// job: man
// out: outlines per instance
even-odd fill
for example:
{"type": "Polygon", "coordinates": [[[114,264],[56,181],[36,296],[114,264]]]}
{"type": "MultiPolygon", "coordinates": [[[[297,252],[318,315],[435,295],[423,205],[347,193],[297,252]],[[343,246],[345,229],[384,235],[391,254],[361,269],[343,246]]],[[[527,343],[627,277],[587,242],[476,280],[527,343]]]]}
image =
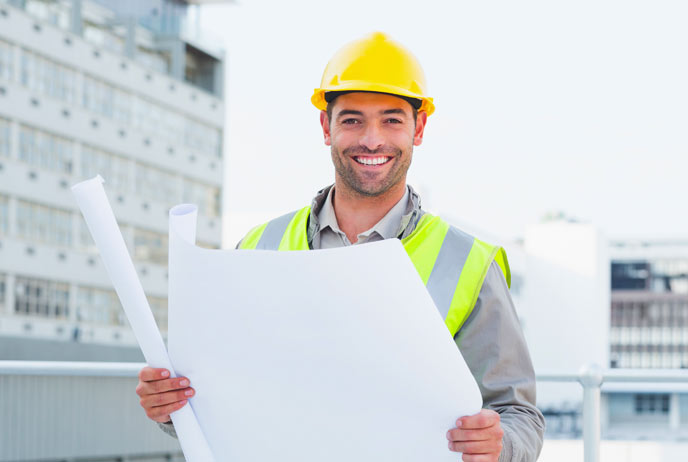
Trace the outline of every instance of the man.
{"type": "MultiPolygon", "coordinates": [[[[447,430],[448,449],[463,453],[463,461],[534,461],[541,450],[545,419],[535,406],[535,381],[531,362],[508,290],[509,270],[504,251],[465,234],[421,209],[419,196],[405,182],[414,147],[422,143],[427,118],[435,110],[432,99],[427,97],[423,72],[418,62],[406,49],[383,34],[376,33],[346,46],[335,55],[325,70],[320,88],[315,90],[312,101],[319,110],[324,141],[330,148],[335,171],[335,184],[318,192],[311,206],[283,216],[251,230],[237,246],[241,249],[305,250],[354,245],[390,238],[400,239],[434,300],[481,390],[485,408],[474,416],[457,416],[456,427],[447,430]]],[[[185,377],[170,379],[166,370],[143,368],[137,390],[147,415],[172,433],[169,414],[182,407],[194,392],[185,377]]]]}

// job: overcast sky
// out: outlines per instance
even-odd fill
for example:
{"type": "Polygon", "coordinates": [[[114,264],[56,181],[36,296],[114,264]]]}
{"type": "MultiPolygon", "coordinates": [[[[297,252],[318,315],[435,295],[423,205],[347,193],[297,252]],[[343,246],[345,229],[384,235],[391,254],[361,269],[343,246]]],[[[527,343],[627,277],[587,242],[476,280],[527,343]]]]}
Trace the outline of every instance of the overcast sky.
{"type": "Polygon", "coordinates": [[[309,101],[329,58],[343,44],[376,30],[384,31],[411,49],[423,66],[438,110],[429,119],[423,145],[416,149],[408,181],[422,194],[424,208],[506,239],[522,236],[527,225],[538,222],[546,212],[557,211],[597,225],[610,237],[688,237],[688,83],[688,3],[677,1],[487,1],[479,2],[350,0],[346,2],[309,1],[243,0],[237,6],[204,6],[203,23],[208,31],[223,38],[227,52],[226,92],[227,112],[226,149],[225,246],[231,246],[253,225],[308,204],[316,190],[334,180],[328,148],[323,144],[316,110],[309,101]]]}

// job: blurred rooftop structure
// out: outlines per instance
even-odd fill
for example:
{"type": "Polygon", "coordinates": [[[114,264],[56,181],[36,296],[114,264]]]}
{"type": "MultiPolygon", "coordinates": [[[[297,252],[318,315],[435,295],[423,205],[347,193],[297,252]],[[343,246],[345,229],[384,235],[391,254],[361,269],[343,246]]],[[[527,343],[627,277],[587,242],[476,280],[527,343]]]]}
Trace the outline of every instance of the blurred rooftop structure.
{"type": "Polygon", "coordinates": [[[76,35],[95,45],[130,58],[145,66],[167,74],[181,81],[187,82],[219,97],[222,91],[224,52],[221,39],[213,36],[200,27],[200,5],[206,3],[232,3],[231,1],[215,2],[168,0],[1,0],[0,2],[22,9],[33,17],[76,35]]]}

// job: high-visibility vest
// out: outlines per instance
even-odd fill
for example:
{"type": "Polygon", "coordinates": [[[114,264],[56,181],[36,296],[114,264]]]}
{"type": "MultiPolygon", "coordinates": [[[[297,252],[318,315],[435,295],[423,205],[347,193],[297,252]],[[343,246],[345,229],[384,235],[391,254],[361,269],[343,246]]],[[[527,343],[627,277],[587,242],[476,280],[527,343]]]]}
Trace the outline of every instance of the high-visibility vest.
{"type": "MultiPolygon", "coordinates": [[[[503,248],[486,243],[450,225],[437,216],[425,213],[421,218],[413,232],[401,240],[404,247],[445,322],[452,336],[456,334],[470,314],[476,302],[489,267],[494,259],[498,263],[510,287],[510,271],[506,254],[503,248]]],[[[282,216],[252,229],[240,243],[239,249],[292,250],[309,250],[307,235],[308,220],[311,208],[309,206],[282,216]]]]}

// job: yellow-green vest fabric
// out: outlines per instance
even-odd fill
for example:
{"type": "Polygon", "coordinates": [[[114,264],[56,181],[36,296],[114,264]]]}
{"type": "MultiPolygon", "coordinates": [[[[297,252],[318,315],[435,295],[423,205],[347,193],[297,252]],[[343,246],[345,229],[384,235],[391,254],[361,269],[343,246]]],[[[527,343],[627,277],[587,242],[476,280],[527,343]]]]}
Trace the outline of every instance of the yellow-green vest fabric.
{"type": "MultiPolygon", "coordinates": [[[[442,316],[452,336],[456,334],[470,314],[476,302],[489,267],[494,259],[502,270],[508,285],[510,285],[510,272],[507,257],[503,248],[488,244],[453,227],[438,217],[425,213],[418,222],[413,232],[401,240],[405,249],[442,316]]],[[[307,231],[311,208],[308,206],[253,228],[240,243],[239,249],[259,249],[285,251],[296,250],[309,250],[307,231]]]]}

